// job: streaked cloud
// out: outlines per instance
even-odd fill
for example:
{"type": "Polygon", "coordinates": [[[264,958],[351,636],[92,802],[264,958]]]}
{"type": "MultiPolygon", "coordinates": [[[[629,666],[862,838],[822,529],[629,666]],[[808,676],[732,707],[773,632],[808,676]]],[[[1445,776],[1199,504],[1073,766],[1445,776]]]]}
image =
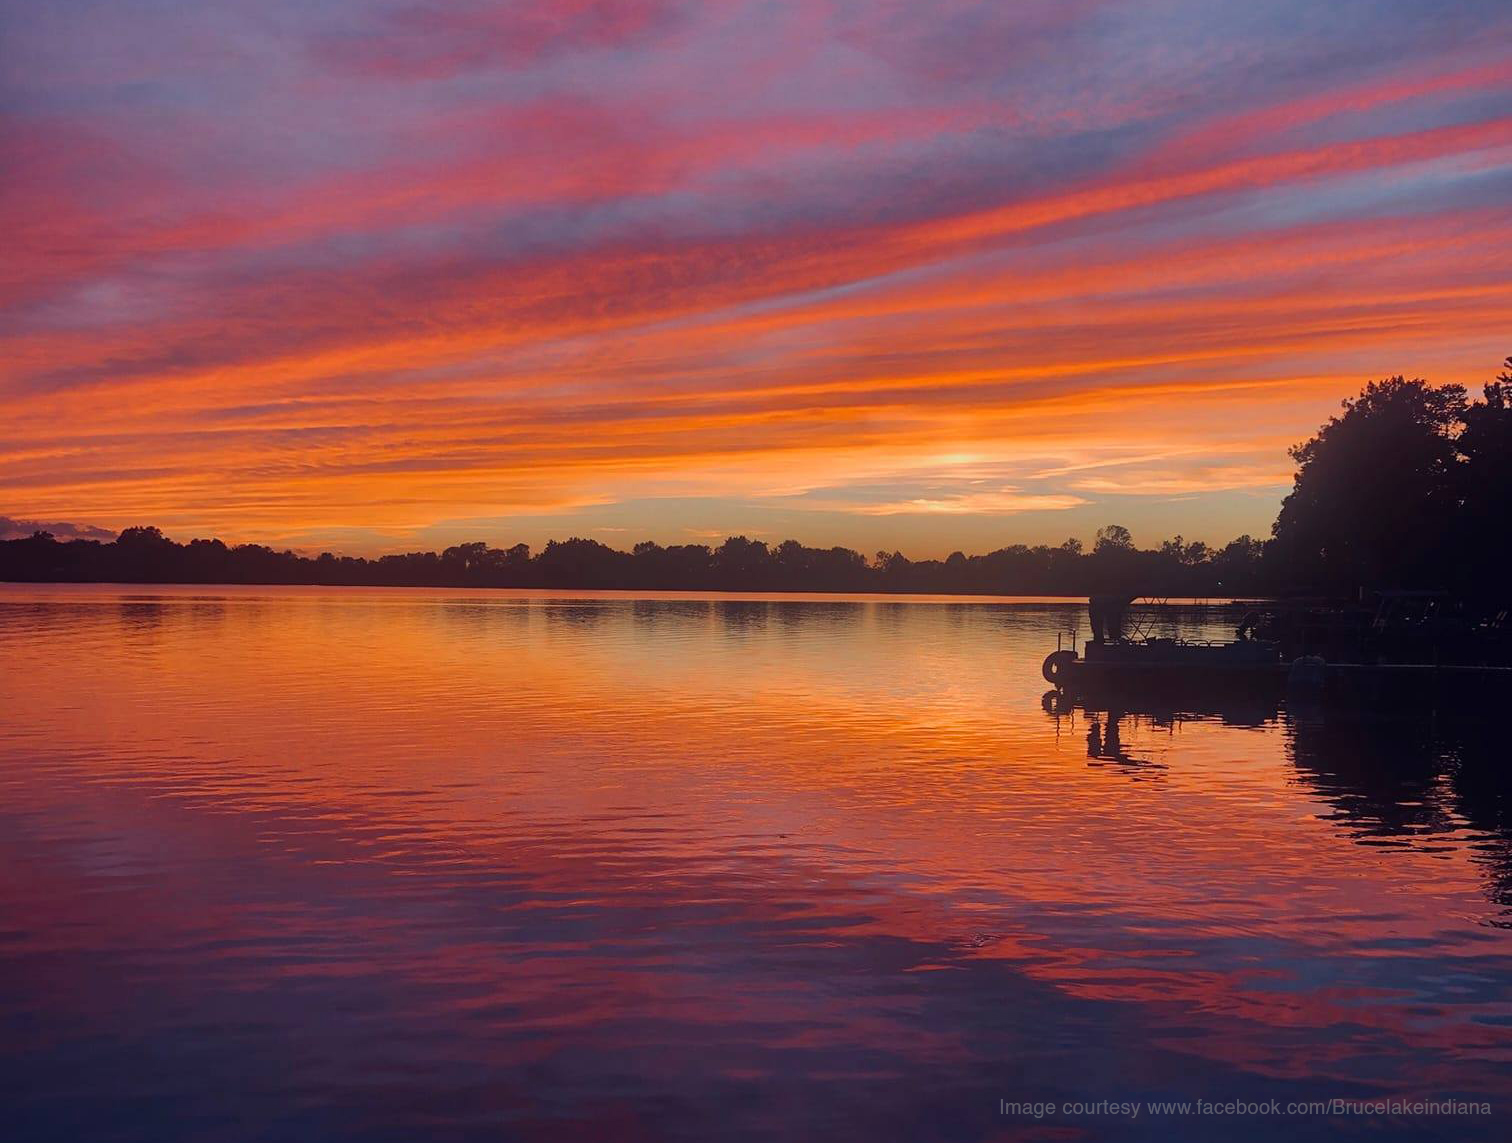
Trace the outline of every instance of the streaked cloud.
{"type": "Polygon", "coordinates": [[[491,540],[621,527],[673,542],[695,530],[874,540],[946,550],[979,535],[1050,541],[1105,514],[1141,531],[1168,525],[1170,498],[1190,496],[1187,535],[1264,530],[1287,474],[1286,452],[1365,379],[1398,371],[1478,384],[1503,356],[1511,294],[1501,253],[1512,239],[1512,16],[1503,4],[1292,0],[1243,8],[1184,0],[969,3],[576,0],[548,6],[469,0],[439,9],[402,0],[25,4],[0,0],[1,221],[11,239],[0,275],[0,390],[10,431],[0,436],[0,507],[14,514],[371,550],[469,525],[491,540]]]}
{"type": "Polygon", "coordinates": [[[965,492],[933,498],[923,497],[879,504],[859,504],[846,506],[851,510],[871,515],[938,514],[958,515],[962,514],[1011,515],[1027,512],[1060,511],[1088,503],[1084,498],[1063,494],[1026,494],[1011,487],[989,491],[965,492]]]}

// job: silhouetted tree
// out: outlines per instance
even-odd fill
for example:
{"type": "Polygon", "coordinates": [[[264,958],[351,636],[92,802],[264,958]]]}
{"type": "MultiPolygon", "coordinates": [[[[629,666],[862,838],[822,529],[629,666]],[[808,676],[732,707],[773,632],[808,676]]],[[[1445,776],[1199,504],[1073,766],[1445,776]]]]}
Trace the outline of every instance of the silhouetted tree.
{"type": "Polygon", "coordinates": [[[1358,397],[1343,401],[1344,414],[1330,418],[1315,436],[1289,451],[1298,466],[1292,491],[1285,499],[1273,530],[1277,557],[1285,563],[1292,578],[1308,579],[1329,589],[1350,591],[1369,586],[1425,586],[1443,582],[1446,546],[1457,510],[1458,460],[1454,435],[1466,411],[1465,390],[1459,385],[1436,386],[1399,376],[1369,383],[1358,397]]]}
{"type": "Polygon", "coordinates": [[[713,569],[720,580],[735,588],[758,590],[767,577],[771,556],[764,542],[751,540],[744,536],[728,537],[713,556],[713,569]]]}
{"type": "Polygon", "coordinates": [[[1243,534],[1212,555],[1209,561],[1212,573],[1212,581],[1218,594],[1225,595],[1254,594],[1266,591],[1268,564],[1266,548],[1262,542],[1243,534]]]}
{"type": "Polygon", "coordinates": [[[1098,529],[1095,539],[1094,554],[1104,554],[1132,551],[1134,547],[1131,532],[1121,525],[1113,524],[1098,529]]]}
{"type": "Polygon", "coordinates": [[[1458,587],[1467,594],[1505,593],[1509,564],[1512,558],[1512,462],[1512,357],[1507,358],[1497,380],[1484,386],[1483,401],[1470,403],[1463,413],[1464,428],[1456,443],[1463,458],[1460,487],[1462,507],[1459,534],[1454,548],[1458,587]]]}

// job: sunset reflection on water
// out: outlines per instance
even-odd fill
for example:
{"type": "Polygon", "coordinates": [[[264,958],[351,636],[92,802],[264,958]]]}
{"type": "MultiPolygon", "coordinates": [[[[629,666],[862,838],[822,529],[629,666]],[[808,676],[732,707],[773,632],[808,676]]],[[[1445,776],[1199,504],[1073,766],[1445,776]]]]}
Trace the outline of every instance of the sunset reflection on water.
{"type": "MultiPolygon", "coordinates": [[[[1039,659],[1082,618],[1072,603],[631,597],[401,590],[1,586],[0,960],[5,1100],[18,1137],[99,1139],[898,1138],[1211,1138],[1211,1121],[1005,1118],[999,1100],[1454,1098],[1491,1102],[1491,1118],[1225,1119],[1228,1137],[1504,1138],[1512,1070],[1512,795],[1497,725],[1423,710],[1380,715],[1270,707],[1152,710],[1043,705],[1039,659]]],[[[1185,634],[1215,635],[1232,622],[1220,609],[1191,607],[1177,618],[1185,634]]]]}

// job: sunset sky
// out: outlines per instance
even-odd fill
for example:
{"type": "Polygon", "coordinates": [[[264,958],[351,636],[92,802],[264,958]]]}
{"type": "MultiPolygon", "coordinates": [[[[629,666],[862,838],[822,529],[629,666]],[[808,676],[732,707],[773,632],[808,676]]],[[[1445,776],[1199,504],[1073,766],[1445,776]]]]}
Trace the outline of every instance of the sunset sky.
{"type": "Polygon", "coordinates": [[[731,533],[928,555],[1079,537],[1119,521],[1144,545],[1176,532],[1213,541],[1267,531],[1292,470],[1286,453],[1367,379],[1398,372],[1479,387],[1512,349],[1512,7],[1505,0],[1009,1],[903,0],[449,0],[0,0],[0,292],[0,515],[110,528],[152,522],[167,532],[359,552],[585,535],[612,544],[705,542],[731,533]]]}

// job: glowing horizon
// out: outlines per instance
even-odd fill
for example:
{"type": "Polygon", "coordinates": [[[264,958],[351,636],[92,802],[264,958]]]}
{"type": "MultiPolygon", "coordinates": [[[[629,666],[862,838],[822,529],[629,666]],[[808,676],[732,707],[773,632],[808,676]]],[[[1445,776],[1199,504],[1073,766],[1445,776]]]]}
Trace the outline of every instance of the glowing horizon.
{"type": "Polygon", "coordinates": [[[1512,11],[1491,3],[1278,3],[1243,11],[1192,2],[1022,4],[567,0],[546,7],[467,0],[438,10],[401,0],[115,5],[80,1],[40,7],[3,2],[4,298],[0,515],[356,552],[584,536],[611,544],[699,542],[729,534],[933,555],[1090,536],[1100,524],[1122,522],[1145,547],[1174,532],[1215,542],[1266,532],[1292,472],[1286,452],[1368,379],[1399,373],[1480,388],[1510,351],[1504,250],[1512,237],[1512,11]]]}

